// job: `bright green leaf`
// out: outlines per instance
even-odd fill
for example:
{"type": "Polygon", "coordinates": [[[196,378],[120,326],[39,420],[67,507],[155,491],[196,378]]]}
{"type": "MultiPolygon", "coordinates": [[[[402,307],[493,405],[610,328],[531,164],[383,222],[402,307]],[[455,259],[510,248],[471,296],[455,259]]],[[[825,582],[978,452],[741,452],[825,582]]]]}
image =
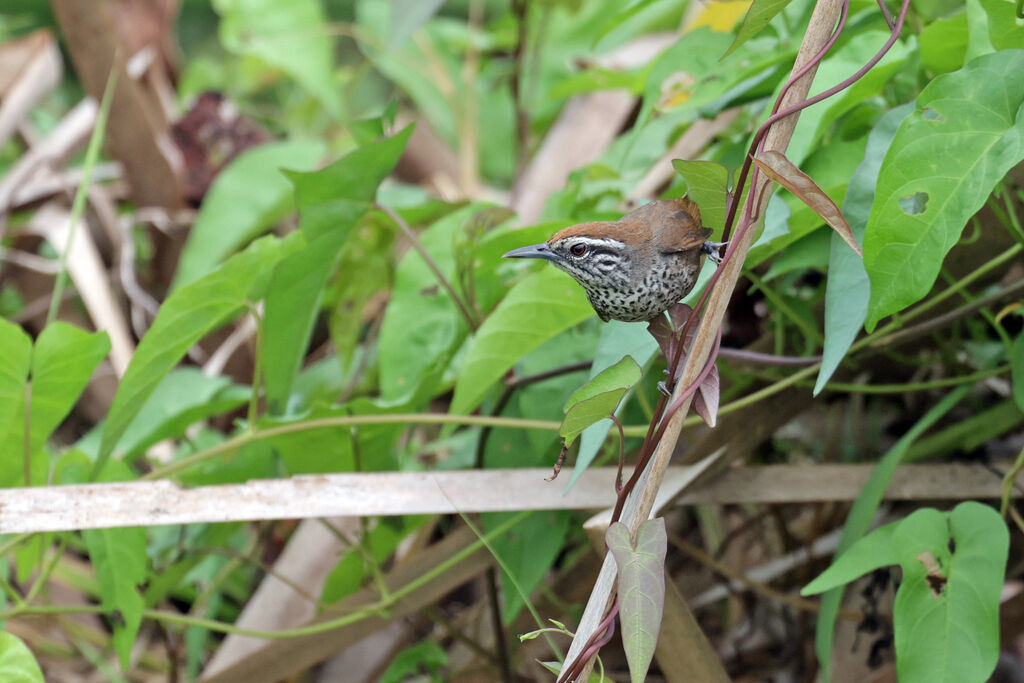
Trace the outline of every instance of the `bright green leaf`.
{"type": "Polygon", "coordinates": [[[283,240],[268,236],[255,241],[244,251],[232,257],[212,272],[172,293],[164,302],[150,329],[141,341],[114,398],[104,427],[96,469],[101,468],[128,427],[157,386],[197,341],[243,310],[255,288],[266,280],[269,269],[278,261],[302,242],[291,237],[283,240]]]}
{"type": "MultiPolygon", "coordinates": [[[[821,365],[814,390],[815,396],[824,388],[858,334],[867,316],[870,293],[870,282],[861,257],[851,252],[839,236],[833,235],[831,241],[825,311],[825,338],[821,365]]],[[[907,104],[890,111],[878,122],[870,134],[864,157],[850,181],[843,205],[843,212],[849,222],[855,238],[862,244],[875,191],[875,185],[883,159],[901,122],[912,111],[912,104],[907,104]]]]}
{"type": "MultiPolygon", "coordinates": [[[[109,341],[105,333],[88,333],[62,321],[54,321],[41,332],[30,355],[31,397],[28,409],[31,434],[27,444],[30,453],[31,483],[38,484],[44,483],[47,476],[48,460],[43,448],[47,440],[72,409],[87,385],[96,367],[109,352],[109,341]]],[[[7,426],[5,439],[0,442],[0,485],[24,484],[25,430],[25,403],[22,399],[15,406],[15,417],[7,426]]],[[[18,358],[28,341],[27,337],[12,348],[12,369],[23,367],[24,357],[18,358]]],[[[22,379],[21,398],[25,396],[25,378],[22,379]]],[[[8,338],[9,342],[18,339],[15,335],[8,338]]]]}
{"type": "Polygon", "coordinates": [[[593,315],[593,311],[581,287],[568,276],[552,267],[546,267],[517,283],[480,327],[470,345],[456,384],[450,412],[454,414],[467,414],[477,407],[492,385],[498,380],[526,353],[538,347],[541,343],[593,315]]]}
{"type": "Polygon", "coordinates": [[[12,633],[0,631],[0,669],[5,683],[44,683],[43,674],[34,656],[31,651],[22,640],[12,633]]]}
{"type": "Polygon", "coordinates": [[[305,355],[325,284],[338,262],[341,250],[357,221],[371,208],[380,182],[391,173],[411,134],[413,127],[408,127],[399,134],[358,148],[322,170],[308,173],[288,172],[288,176],[294,184],[301,220],[300,227],[306,238],[306,247],[284,259],[274,271],[266,302],[264,352],[266,393],[268,408],[272,414],[281,414],[286,411],[292,383],[305,355]]]}
{"type": "Polygon", "coordinates": [[[1000,50],[1015,48],[1024,48],[1024,22],[1017,19],[1017,10],[1019,6],[1015,0],[979,0],[988,17],[989,37],[994,48],[1000,50]]]}
{"type": "Polygon", "coordinates": [[[31,446],[33,450],[40,449],[52,433],[72,409],[87,385],[95,369],[110,351],[110,340],[105,332],[89,333],[62,321],[54,321],[41,332],[35,344],[32,362],[31,431],[31,446]]]}
{"type": "Polygon", "coordinates": [[[665,585],[664,567],[667,548],[667,537],[663,517],[644,521],[638,529],[635,547],[630,537],[629,528],[621,522],[613,523],[606,532],[606,543],[618,566],[618,590],[623,643],[633,683],[644,682],[656,646],[664,607],[665,585]]]}
{"type": "Polygon", "coordinates": [[[565,417],[558,432],[565,440],[566,446],[570,445],[583,430],[613,413],[624,395],[641,378],[641,368],[631,357],[627,356],[600,373],[573,394],[565,405],[565,417]]]}
{"type": "Polygon", "coordinates": [[[606,392],[618,389],[628,389],[638,382],[641,376],[641,369],[633,358],[626,356],[604,370],[573,393],[566,403],[564,409],[567,413],[578,403],[606,392]]]}
{"type": "MultiPolygon", "coordinates": [[[[858,495],[847,517],[836,553],[840,557],[867,532],[895,471],[902,461],[910,447],[926,431],[954,407],[969,393],[971,385],[964,385],[952,391],[932,408],[885,453],[858,495]]],[[[834,588],[825,593],[821,600],[816,630],[815,648],[823,673],[823,678],[827,680],[830,674],[834,625],[838,614],[843,592],[841,588],[834,588]]]]}
{"type": "Polygon", "coordinates": [[[282,169],[310,170],[323,155],[323,143],[297,140],[268,143],[243,152],[218,174],[203,200],[179,260],[172,289],[191,283],[211,270],[226,257],[272,226],[294,209],[293,189],[282,169]]]}
{"type": "Polygon", "coordinates": [[[893,534],[898,521],[879,528],[861,538],[844,552],[837,555],[832,564],[821,574],[800,591],[802,595],[814,595],[847,584],[860,577],[881,567],[898,564],[899,558],[897,550],[893,545],[893,534]]]}
{"type": "Polygon", "coordinates": [[[723,56],[728,55],[748,40],[759,33],[789,4],[790,0],[754,0],[745,15],[742,23],[732,44],[723,56]]]}
{"type": "Polygon", "coordinates": [[[936,73],[944,73],[956,70],[963,66],[966,55],[968,35],[968,17],[966,12],[959,12],[949,17],[939,18],[925,25],[919,36],[921,60],[924,67],[936,73]]]}
{"type": "Polygon", "coordinates": [[[713,229],[713,236],[720,236],[724,228],[727,207],[728,169],[720,163],[709,161],[694,161],[678,159],[672,161],[674,169],[686,180],[688,198],[699,205],[703,225],[713,229]]]}
{"type": "MultiPolygon", "coordinates": [[[[597,348],[594,354],[590,377],[592,378],[621,358],[628,355],[635,359],[641,366],[645,366],[658,350],[657,341],[647,331],[645,324],[626,323],[612,320],[602,326],[597,348]]],[[[570,480],[566,488],[568,492],[597,455],[612,426],[611,420],[600,420],[583,431],[580,437],[580,444],[570,480]]],[[[695,289],[701,289],[699,284],[695,289]]]]}
{"type": "Polygon", "coordinates": [[[929,293],[946,254],[959,239],[967,220],[984,204],[996,183],[1024,156],[1024,78],[1024,50],[1007,50],[974,59],[961,70],[935,78],[919,96],[916,111],[903,121],[893,141],[879,175],[875,198],[865,236],[865,266],[871,279],[872,291],[867,327],[872,330],[879,320],[908,306],[929,293]]]}
{"type": "Polygon", "coordinates": [[[198,368],[182,367],[171,371],[158,385],[125,431],[115,450],[124,453],[138,452],[161,440],[181,436],[187,427],[201,420],[230,411],[246,403],[251,393],[250,387],[233,384],[228,375],[209,377],[198,368]]]}
{"type": "Polygon", "coordinates": [[[13,426],[18,425],[23,432],[25,391],[29,372],[31,367],[32,341],[28,334],[19,326],[0,318],[0,358],[4,359],[0,366],[0,444],[4,443],[7,434],[13,426]]]}

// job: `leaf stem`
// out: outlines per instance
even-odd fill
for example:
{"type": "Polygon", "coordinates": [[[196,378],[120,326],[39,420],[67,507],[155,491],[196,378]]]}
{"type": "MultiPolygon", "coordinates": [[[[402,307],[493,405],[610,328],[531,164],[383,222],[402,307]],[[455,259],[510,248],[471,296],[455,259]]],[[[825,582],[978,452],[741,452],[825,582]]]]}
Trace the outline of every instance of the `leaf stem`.
{"type": "Polygon", "coordinates": [[[390,217],[404,234],[432,272],[440,285],[448,294],[458,309],[471,331],[476,331],[479,325],[474,316],[442,271],[438,265],[406,221],[396,212],[388,207],[378,204],[377,208],[390,217]]]}
{"type": "MultiPolygon", "coordinates": [[[[856,384],[829,382],[824,389],[831,391],[868,394],[884,394],[905,393],[935,389],[973,383],[1009,372],[1011,365],[1005,365],[1000,367],[976,372],[968,375],[924,382],[915,382],[903,384],[856,384]]],[[[813,382],[800,382],[800,386],[812,386],[813,382]]]]}

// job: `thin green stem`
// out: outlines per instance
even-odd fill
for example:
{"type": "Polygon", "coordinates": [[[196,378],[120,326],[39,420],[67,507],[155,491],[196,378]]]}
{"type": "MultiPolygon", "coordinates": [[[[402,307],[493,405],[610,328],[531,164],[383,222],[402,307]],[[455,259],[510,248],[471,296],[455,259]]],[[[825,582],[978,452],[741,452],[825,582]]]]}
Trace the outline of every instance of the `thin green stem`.
{"type": "Polygon", "coordinates": [[[29,533],[11,536],[12,537],[0,544],[0,557],[4,556],[29,540],[34,535],[29,533]]]}
{"type": "MultiPolygon", "coordinates": [[[[831,382],[824,388],[829,391],[869,394],[890,394],[914,392],[968,384],[1009,372],[1011,366],[1005,365],[997,368],[981,371],[968,375],[924,382],[917,382],[901,384],[849,384],[831,382]]],[[[801,382],[800,386],[813,386],[812,382],[801,382]]]]}
{"type": "Polygon", "coordinates": [[[16,606],[20,606],[24,604],[24,601],[21,596],[9,582],[3,572],[0,572],[0,587],[7,596],[16,606]]]}
{"type": "Polygon", "coordinates": [[[38,595],[49,579],[61,558],[67,546],[66,538],[61,538],[53,556],[40,572],[39,575],[24,600],[25,604],[31,605],[38,595]]]}
{"type": "Polygon", "coordinates": [[[83,166],[83,177],[76,190],[72,205],[66,243],[60,256],[60,267],[56,277],[53,292],[45,323],[46,327],[56,318],[67,281],[67,265],[70,251],[74,242],[77,227],[83,216],[88,191],[91,185],[93,171],[98,159],[105,133],[106,125],[113,96],[116,86],[121,62],[115,53],[97,116],[96,122],[87,149],[83,166]]]}
{"type": "Polygon", "coordinates": [[[1024,448],[1018,455],[1012,467],[1003,478],[1002,483],[1002,495],[1000,511],[1001,515],[1005,518],[1007,513],[1008,506],[1017,475],[1024,469],[1024,448]]]}

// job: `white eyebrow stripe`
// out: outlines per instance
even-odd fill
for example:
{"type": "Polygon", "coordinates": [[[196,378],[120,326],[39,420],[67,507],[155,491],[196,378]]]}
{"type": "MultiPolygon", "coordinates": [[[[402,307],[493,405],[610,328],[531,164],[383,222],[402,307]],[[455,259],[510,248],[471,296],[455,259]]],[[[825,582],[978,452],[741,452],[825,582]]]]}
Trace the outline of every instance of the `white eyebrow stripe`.
{"type": "Polygon", "coordinates": [[[624,242],[610,238],[598,238],[581,235],[567,237],[563,238],[558,243],[566,243],[575,240],[579,240],[597,246],[604,246],[620,248],[624,246],[624,242]]]}

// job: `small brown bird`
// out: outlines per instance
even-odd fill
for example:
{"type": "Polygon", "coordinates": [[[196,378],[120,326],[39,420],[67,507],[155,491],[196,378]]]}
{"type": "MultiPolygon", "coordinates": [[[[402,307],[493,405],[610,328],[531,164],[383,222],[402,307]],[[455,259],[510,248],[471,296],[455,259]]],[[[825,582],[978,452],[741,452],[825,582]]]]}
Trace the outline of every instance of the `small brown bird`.
{"type": "Polygon", "coordinates": [[[603,321],[613,319],[629,322],[654,320],[693,289],[699,273],[702,253],[717,259],[716,244],[706,241],[712,231],[702,226],[698,205],[688,200],[679,198],[653,201],[628,213],[616,222],[592,222],[571,226],[560,231],[544,243],[518,248],[503,255],[507,258],[539,258],[551,261],[583,286],[593,307],[603,321]]]}

